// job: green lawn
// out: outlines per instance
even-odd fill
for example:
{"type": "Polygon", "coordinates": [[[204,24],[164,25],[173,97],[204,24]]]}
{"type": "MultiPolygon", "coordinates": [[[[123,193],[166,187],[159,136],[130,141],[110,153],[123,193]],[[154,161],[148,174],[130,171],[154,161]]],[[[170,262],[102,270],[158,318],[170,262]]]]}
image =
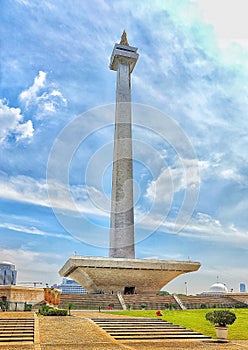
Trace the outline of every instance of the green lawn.
{"type": "MultiPolygon", "coordinates": [[[[205,335],[208,335],[216,339],[216,335],[214,326],[208,321],[205,318],[206,313],[215,309],[198,309],[196,310],[177,310],[173,311],[169,310],[162,310],[163,317],[157,317],[155,314],[156,310],[125,311],[113,312],[115,314],[125,315],[137,317],[150,317],[161,318],[169,322],[180,325],[192,330],[200,332],[205,335]]],[[[231,309],[229,310],[235,313],[237,318],[233,325],[228,326],[229,329],[228,334],[228,339],[233,340],[248,340],[248,309],[231,309]]]]}

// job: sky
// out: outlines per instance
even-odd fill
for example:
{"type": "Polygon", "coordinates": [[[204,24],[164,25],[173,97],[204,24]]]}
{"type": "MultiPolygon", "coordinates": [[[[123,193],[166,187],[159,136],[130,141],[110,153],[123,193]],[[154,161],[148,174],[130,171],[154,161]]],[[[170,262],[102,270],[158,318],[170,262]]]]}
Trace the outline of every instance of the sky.
{"type": "Polygon", "coordinates": [[[178,277],[164,288],[171,292],[184,293],[186,286],[189,295],[209,290],[210,286],[217,281],[225,283],[229,290],[239,291],[239,283],[248,283],[248,156],[248,25],[246,17],[246,0],[188,0],[118,1],[96,0],[87,1],[73,0],[69,1],[1,0],[1,38],[0,147],[0,260],[14,263],[18,271],[18,283],[29,282],[58,283],[62,280],[58,272],[68,258],[74,255],[91,256],[108,256],[109,225],[114,127],[114,113],[116,72],[109,70],[109,61],[115,43],[119,42],[123,29],[127,32],[129,44],[138,48],[139,58],[132,75],[133,133],[136,257],[201,262],[201,268],[196,272],[178,277]]]}

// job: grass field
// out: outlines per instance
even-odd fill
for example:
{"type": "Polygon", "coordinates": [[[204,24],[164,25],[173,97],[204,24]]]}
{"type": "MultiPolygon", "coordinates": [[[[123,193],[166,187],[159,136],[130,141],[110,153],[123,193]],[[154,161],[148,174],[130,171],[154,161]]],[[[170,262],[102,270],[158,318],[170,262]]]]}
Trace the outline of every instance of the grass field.
{"type": "MultiPolygon", "coordinates": [[[[169,310],[162,310],[163,317],[157,317],[155,314],[156,310],[125,311],[113,312],[115,314],[125,315],[137,317],[146,317],[161,318],[169,322],[180,325],[192,330],[200,332],[205,335],[208,335],[216,339],[216,335],[214,326],[208,321],[205,318],[206,313],[215,309],[198,309],[196,310],[177,310],[173,311],[169,310]]],[[[228,334],[228,340],[248,340],[248,309],[230,309],[230,311],[234,312],[237,318],[233,325],[228,326],[229,329],[228,334]]]]}

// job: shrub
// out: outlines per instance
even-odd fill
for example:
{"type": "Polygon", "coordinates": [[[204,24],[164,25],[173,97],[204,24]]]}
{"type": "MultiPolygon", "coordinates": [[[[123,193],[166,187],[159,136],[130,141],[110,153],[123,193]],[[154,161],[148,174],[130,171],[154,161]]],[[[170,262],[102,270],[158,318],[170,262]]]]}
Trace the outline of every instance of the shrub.
{"type": "Polygon", "coordinates": [[[216,311],[208,312],[205,316],[206,320],[210,321],[212,324],[223,327],[226,327],[226,325],[230,325],[234,323],[236,319],[236,315],[232,312],[228,310],[214,310],[216,311]]]}
{"type": "Polygon", "coordinates": [[[164,295],[169,295],[171,294],[167,291],[161,291],[157,292],[157,295],[163,296],[164,295]]]}
{"type": "Polygon", "coordinates": [[[67,310],[65,309],[55,309],[47,305],[43,304],[39,309],[39,311],[38,313],[44,316],[67,316],[67,310]]]}
{"type": "Polygon", "coordinates": [[[201,304],[200,308],[202,309],[206,309],[207,308],[206,304],[201,304]]]}
{"type": "Polygon", "coordinates": [[[42,304],[39,308],[38,312],[40,313],[38,314],[44,315],[46,312],[47,314],[47,312],[50,308],[48,305],[44,304],[42,304]]]}
{"type": "Polygon", "coordinates": [[[171,310],[176,309],[176,305],[172,303],[169,304],[169,309],[171,310]]]}
{"type": "Polygon", "coordinates": [[[31,311],[32,309],[32,304],[29,304],[25,303],[24,307],[24,311],[31,311]]]}
{"type": "Polygon", "coordinates": [[[56,309],[50,308],[52,309],[49,309],[46,315],[47,316],[67,316],[67,310],[65,309],[56,309]]]}

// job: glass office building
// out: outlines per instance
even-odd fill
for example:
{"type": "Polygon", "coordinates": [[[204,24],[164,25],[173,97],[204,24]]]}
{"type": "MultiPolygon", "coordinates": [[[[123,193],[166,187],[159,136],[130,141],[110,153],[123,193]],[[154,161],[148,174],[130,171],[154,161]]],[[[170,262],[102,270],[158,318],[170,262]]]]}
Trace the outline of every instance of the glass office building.
{"type": "Polygon", "coordinates": [[[15,265],[9,262],[0,262],[0,285],[16,285],[16,281],[17,273],[15,266],[15,265]]]}
{"type": "Polygon", "coordinates": [[[242,293],[246,293],[246,287],[245,283],[240,283],[240,292],[242,293]]]}
{"type": "Polygon", "coordinates": [[[55,287],[62,290],[62,294],[86,294],[88,293],[87,290],[80,285],[75,281],[70,279],[63,278],[62,283],[60,284],[55,287]]]}

